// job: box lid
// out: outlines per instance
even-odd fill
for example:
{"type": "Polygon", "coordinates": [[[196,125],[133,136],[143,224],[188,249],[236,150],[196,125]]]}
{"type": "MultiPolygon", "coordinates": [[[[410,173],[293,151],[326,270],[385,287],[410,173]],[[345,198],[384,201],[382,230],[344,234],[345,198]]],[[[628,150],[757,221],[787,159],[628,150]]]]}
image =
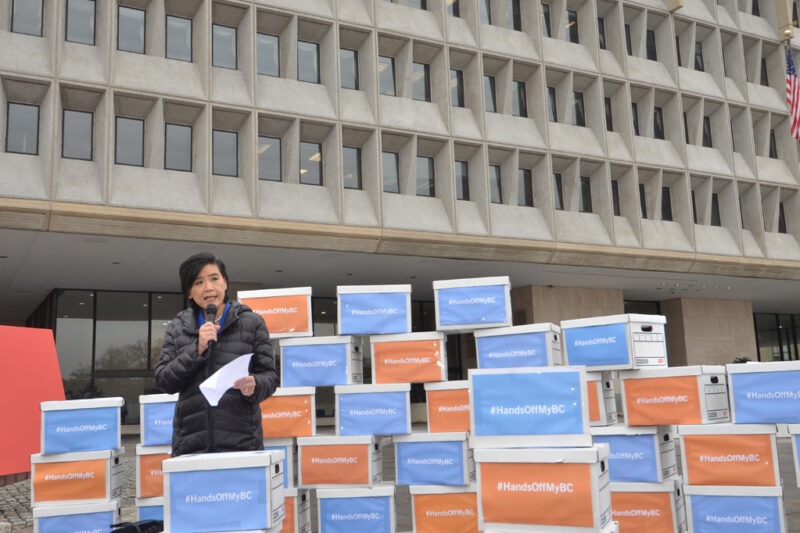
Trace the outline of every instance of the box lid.
{"type": "Polygon", "coordinates": [[[455,381],[436,382],[428,383],[424,383],[424,388],[426,391],[430,390],[435,391],[446,390],[469,389],[469,380],[453,380],[455,381]]]}
{"type": "Polygon", "coordinates": [[[647,493],[662,492],[672,492],[681,487],[682,480],[679,476],[657,483],[651,482],[647,483],[633,482],[612,482],[609,484],[611,492],[643,492],[647,493]]]}
{"type": "Polygon", "coordinates": [[[139,404],[160,403],[166,403],[177,402],[179,396],[178,392],[174,394],[162,394],[140,395],[139,398],[139,404]]]}
{"type": "Polygon", "coordinates": [[[121,407],[125,403],[123,397],[110,397],[106,398],[102,398],[56,401],[49,401],[41,402],[40,407],[42,411],[72,410],[77,409],[106,408],[104,407],[121,407]]]}
{"type": "Polygon", "coordinates": [[[313,395],[316,393],[316,388],[312,386],[304,386],[300,387],[278,387],[275,391],[272,396],[282,397],[285,396],[313,395]]]}
{"type": "Polygon", "coordinates": [[[105,512],[117,512],[120,507],[120,501],[116,499],[104,502],[79,504],[38,506],[33,508],[33,517],[37,518],[57,516],[83,514],[105,512]]]}
{"type": "Polygon", "coordinates": [[[490,463],[595,463],[606,459],[609,453],[608,444],[598,443],[588,447],[574,448],[524,448],[502,449],[474,449],[474,460],[479,463],[485,462],[490,463]]]}
{"type": "Polygon", "coordinates": [[[296,437],[282,437],[280,438],[263,438],[263,446],[294,446],[296,443],[296,437]]]}
{"type": "Polygon", "coordinates": [[[165,460],[162,464],[163,473],[205,470],[214,470],[253,467],[265,467],[279,462],[284,459],[284,452],[279,450],[272,451],[244,451],[198,454],[185,455],[165,460]]]}
{"type": "Polygon", "coordinates": [[[596,371],[586,371],[586,377],[587,381],[594,381],[592,382],[610,380],[612,379],[610,372],[596,371]]]}
{"type": "Polygon", "coordinates": [[[800,361],[778,361],[774,362],[750,362],[743,364],[729,364],[725,365],[725,369],[729,374],[738,373],[746,373],[767,372],[800,370],[800,361]]]}
{"type": "Polygon", "coordinates": [[[472,484],[461,486],[426,485],[412,485],[408,487],[411,495],[443,494],[466,493],[477,493],[477,484],[472,484]]]}
{"type": "Polygon", "coordinates": [[[550,332],[561,333],[561,329],[558,325],[551,323],[540,323],[536,324],[532,324],[506,327],[496,328],[481,329],[474,331],[475,338],[495,336],[516,335],[521,334],[543,332],[550,332]]]}
{"type": "Polygon", "coordinates": [[[666,324],[666,317],[661,315],[629,314],[614,315],[578,319],[564,320],[560,323],[562,329],[568,329],[581,327],[605,325],[621,323],[641,323],[666,324]]]}
{"type": "Polygon", "coordinates": [[[468,432],[445,432],[437,433],[420,432],[401,435],[395,435],[391,437],[394,442],[433,442],[456,441],[466,441],[468,437],[468,432]]]}
{"type": "Polygon", "coordinates": [[[436,331],[432,331],[428,332],[420,332],[399,334],[381,335],[372,335],[369,339],[371,344],[389,342],[419,341],[424,340],[435,340],[444,341],[446,336],[444,332],[436,331]]]}
{"type": "Polygon", "coordinates": [[[508,368],[492,368],[484,369],[472,368],[467,371],[470,381],[474,375],[493,374],[507,374],[514,375],[534,373],[534,374],[547,373],[575,373],[586,374],[585,366],[560,366],[546,367],[530,367],[508,368]]]}
{"type": "Polygon", "coordinates": [[[509,276],[498,276],[495,277],[467,278],[463,279],[443,280],[433,281],[433,288],[434,290],[454,288],[481,286],[506,285],[510,285],[510,280],[509,276]]]}
{"type": "Polygon", "coordinates": [[[788,432],[793,435],[796,434],[800,434],[800,424],[788,424],[788,432]]]}
{"type": "Polygon", "coordinates": [[[135,503],[136,507],[155,506],[164,506],[164,496],[157,496],[159,497],[139,498],[135,498],[135,503]]]}
{"type": "Polygon", "coordinates": [[[678,435],[708,435],[731,434],[777,434],[777,428],[775,424],[746,424],[720,423],[719,424],[697,425],[677,425],[678,435]]]}
{"type": "Polygon", "coordinates": [[[50,454],[32,454],[30,460],[32,464],[47,463],[54,463],[106,459],[110,459],[125,454],[125,448],[121,447],[116,449],[91,451],[73,452],[50,454]]]}
{"type": "Polygon", "coordinates": [[[286,296],[299,295],[312,295],[312,287],[295,287],[293,288],[266,289],[239,291],[237,293],[237,298],[240,302],[242,299],[253,298],[260,298],[286,296]]]}
{"type": "Polygon", "coordinates": [[[691,495],[730,496],[753,496],[782,497],[783,491],[781,486],[703,486],[683,485],[684,495],[691,495]]]}
{"type": "Polygon", "coordinates": [[[333,336],[311,337],[306,337],[284,338],[279,339],[279,344],[281,347],[286,346],[314,345],[329,344],[349,344],[353,342],[353,336],[346,335],[348,336],[333,336]]]}
{"type": "Polygon", "coordinates": [[[372,444],[376,442],[376,436],[372,435],[359,435],[357,436],[321,436],[299,437],[297,439],[298,446],[332,445],[366,444],[372,444]]]}
{"type": "Polygon", "coordinates": [[[296,498],[299,493],[309,492],[309,489],[305,489],[294,487],[284,487],[283,492],[285,497],[291,497],[296,498]]]}
{"type": "Polygon", "coordinates": [[[644,369],[638,370],[619,370],[619,380],[634,379],[663,378],[686,376],[715,375],[725,375],[725,367],[720,365],[698,365],[694,366],[644,369]]]}
{"type": "Polygon", "coordinates": [[[396,285],[361,285],[341,286],[337,286],[337,295],[342,294],[382,293],[411,293],[411,284],[398,284],[396,285]]]}
{"type": "Polygon", "coordinates": [[[394,392],[410,392],[410,383],[398,383],[396,384],[370,384],[348,385],[338,385],[334,386],[334,390],[335,394],[352,394],[371,393],[394,392]]]}
{"type": "Polygon", "coordinates": [[[395,492],[395,485],[388,483],[382,483],[373,487],[357,488],[317,489],[316,494],[318,499],[331,498],[346,498],[394,496],[395,492]]]}
{"type": "Polygon", "coordinates": [[[136,446],[136,452],[137,456],[140,455],[165,454],[171,454],[171,445],[147,446],[137,443],[136,446]]]}
{"type": "Polygon", "coordinates": [[[642,426],[632,427],[622,423],[618,423],[608,426],[596,426],[590,427],[590,431],[593,436],[614,435],[656,435],[659,431],[659,426],[642,426]]]}

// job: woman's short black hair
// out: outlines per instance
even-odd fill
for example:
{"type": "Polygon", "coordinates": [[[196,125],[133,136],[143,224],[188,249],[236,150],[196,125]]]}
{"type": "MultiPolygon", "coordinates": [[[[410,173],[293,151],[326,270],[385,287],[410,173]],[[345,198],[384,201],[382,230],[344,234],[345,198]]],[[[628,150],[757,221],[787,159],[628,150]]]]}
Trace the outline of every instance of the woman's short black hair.
{"type": "MultiPolygon", "coordinates": [[[[202,269],[207,265],[211,264],[216,265],[225,280],[226,284],[228,283],[228,277],[225,265],[221,258],[209,252],[200,252],[186,259],[179,267],[179,274],[182,292],[184,296],[188,298],[191,287],[202,269]]],[[[201,308],[192,300],[190,300],[192,307],[196,309],[201,308]]],[[[228,302],[227,290],[223,301],[228,302]]]]}

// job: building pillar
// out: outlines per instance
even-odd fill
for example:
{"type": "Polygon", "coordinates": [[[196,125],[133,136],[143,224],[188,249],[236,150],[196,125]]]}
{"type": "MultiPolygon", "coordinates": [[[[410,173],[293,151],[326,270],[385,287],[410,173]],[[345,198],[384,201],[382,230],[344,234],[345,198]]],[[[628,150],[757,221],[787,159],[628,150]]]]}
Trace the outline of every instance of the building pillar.
{"type": "Polygon", "coordinates": [[[622,290],[547,286],[528,286],[513,289],[511,294],[513,319],[515,325],[535,323],[553,323],[557,325],[563,320],[620,314],[624,313],[624,304],[622,290]]]}

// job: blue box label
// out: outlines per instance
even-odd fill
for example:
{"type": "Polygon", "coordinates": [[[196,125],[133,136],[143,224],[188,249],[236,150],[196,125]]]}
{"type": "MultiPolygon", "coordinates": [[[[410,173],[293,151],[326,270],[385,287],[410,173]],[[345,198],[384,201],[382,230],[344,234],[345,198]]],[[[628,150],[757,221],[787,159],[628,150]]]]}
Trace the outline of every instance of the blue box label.
{"type": "Polygon", "coordinates": [[[143,418],[141,422],[142,440],[142,444],[146,446],[171,445],[173,428],[173,421],[176,402],[165,402],[161,403],[150,403],[142,404],[143,418]]]}
{"type": "Polygon", "coordinates": [[[138,509],[138,520],[164,520],[163,506],[139,506],[138,509]]]}
{"type": "Polygon", "coordinates": [[[320,500],[320,533],[392,533],[392,522],[390,498],[386,497],[326,498],[320,500]]]}
{"type": "Polygon", "coordinates": [[[396,442],[397,471],[397,485],[464,485],[465,481],[464,448],[464,443],[459,441],[442,441],[438,442],[396,442]]]}
{"type": "Polygon", "coordinates": [[[316,386],[325,386],[344,385],[348,384],[347,366],[348,346],[345,342],[338,344],[323,344],[288,346],[283,346],[281,350],[281,361],[283,378],[282,387],[316,386]]]}
{"type": "Polygon", "coordinates": [[[443,289],[438,289],[437,299],[439,322],[440,326],[450,326],[484,324],[501,324],[510,322],[507,312],[507,305],[506,298],[507,290],[505,285],[491,285],[487,286],[463,287],[443,289]]]}
{"type": "Polygon", "coordinates": [[[284,472],[284,488],[290,488],[289,480],[288,476],[289,474],[289,470],[287,467],[287,462],[289,458],[289,450],[287,446],[264,446],[264,450],[268,451],[272,450],[283,451],[284,453],[284,459],[282,460],[284,472]]]}
{"type": "Polygon", "coordinates": [[[608,443],[610,451],[608,458],[610,482],[658,482],[660,471],[656,455],[656,447],[654,435],[595,435],[592,440],[596,443],[608,443]]]}
{"type": "Polygon", "coordinates": [[[521,435],[581,434],[585,432],[582,403],[585,387],[581,386],[580,373],[576,371],[540,372],[485,374],[472,374],[471,397],[475,435],[486,436],[521,435]]]}
{"type": "Polygon", "coordinates": [[[477,337],[477,355],[479,368],[496,368],[535,367],[548,366],[547,351],[549,336],[548,332],[526,333],[481,337],[477,337]]]}
{"type": "Polygon", "coordinates": [[[270,512],[268,505],[267,480],[267,469],[262,467],[182,472],[169,473],[169,487],[171,532],[176,533],[188,533],[268,529],[270,512]]]}
{"type": "Polygon", "coordinates": [[[778,371],[774,372],[735,373],[729,375],[733,392],[733,410],[735,414],[735,420],[736,424],[755,423],[784,423],[795,424],[800,423],[800,371],[778,371]]]}
{"type": "Polygon", "coordinates": [[[115,449],[119,447],[119,407],[105,407],[100,408],[48,411],[44,412],[44,443],[42,453],[48,454],[84,451],[91,451],[115,449]]]}
{"type": "Polygon", "coordinates": [[[631,363],[627,340],[627,327],[625,323],[607,325],[570,328],[563,331],[565,345],[569,365],[584,365],[588,367],[604,365],[626,365],[631,363]]]}
{"type": "Polygon", "coordinates": [[[780,531],[780,509],[777,497],[723,496],[692,495],[686,497],[691,498],[692,519],[695,533],[774,533],[780,531]]]}
{"type": "Polygon", "coordinates": [[[110,533],[112,530],[110,526],[116,521],[114,513],[110,511],[102,512],[42,517],[38,519],[38,529],[39,533],[110,533]]]}
{"type": "Polygon", "coordinates": [[[339,294],[339,316],[340,335],[400,334],[401,333],[410,333],[408,315],[408,294],[404,292],[398,293],[365,293],[339,294]]]}
{"type": "Polygon", "coordinates": [[[409,433],[408,415],[407,392],[377,392],[373,393],[362,393],[340,394],[338,399],[339,435],[347,436],[360,435],[382,435],[405,434],[409,433]]]}

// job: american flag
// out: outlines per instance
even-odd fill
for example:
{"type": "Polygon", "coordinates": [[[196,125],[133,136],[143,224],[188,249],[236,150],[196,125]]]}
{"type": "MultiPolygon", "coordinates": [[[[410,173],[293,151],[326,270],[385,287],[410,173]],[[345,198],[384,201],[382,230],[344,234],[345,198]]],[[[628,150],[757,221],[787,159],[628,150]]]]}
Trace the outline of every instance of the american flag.
{"type": "Polygon", "coordinates": [[[791,135],[796,139],[800,139],[800,84],[792,57],[791,49],[787,46],[786,57],[787,68],[786,79],[786,100],[790,107],[791,123],[791,135]]]}

